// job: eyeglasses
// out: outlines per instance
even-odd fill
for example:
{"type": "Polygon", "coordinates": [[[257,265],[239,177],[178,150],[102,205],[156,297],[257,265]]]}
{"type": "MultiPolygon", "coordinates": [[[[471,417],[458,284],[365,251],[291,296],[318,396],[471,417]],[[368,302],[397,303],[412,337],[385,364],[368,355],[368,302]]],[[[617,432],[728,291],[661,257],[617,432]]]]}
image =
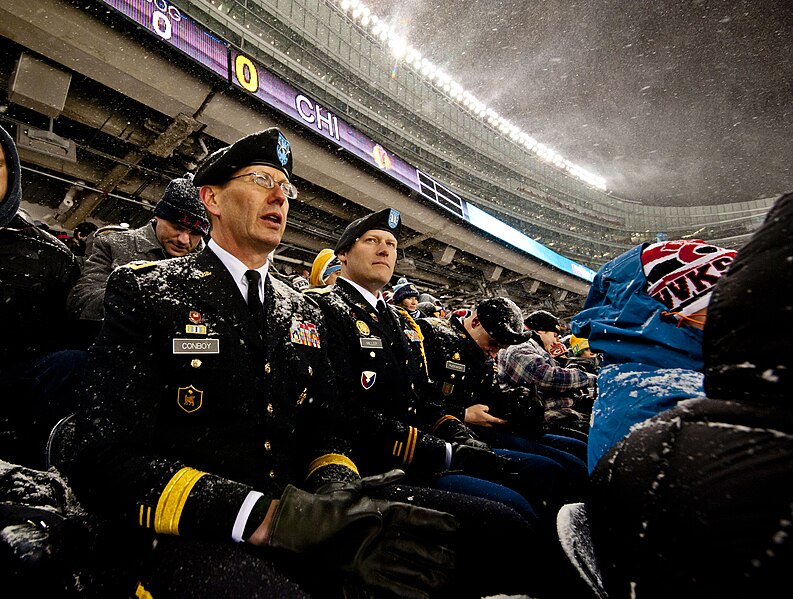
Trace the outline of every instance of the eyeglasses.
{"type": "MultiPolygon", "coordinates": [[[[263,188],[268,189],[273,189],[276,183],[272,176],[267,173],[259,172],[251,172],[229,178],[231,180],[249,176],[251,176],[254,183],[263,188]]],[[[298,194],[298,189],[287,180],[278,183],[280,188],[288,199],[293,200],[297,198],[298,194]]]]}

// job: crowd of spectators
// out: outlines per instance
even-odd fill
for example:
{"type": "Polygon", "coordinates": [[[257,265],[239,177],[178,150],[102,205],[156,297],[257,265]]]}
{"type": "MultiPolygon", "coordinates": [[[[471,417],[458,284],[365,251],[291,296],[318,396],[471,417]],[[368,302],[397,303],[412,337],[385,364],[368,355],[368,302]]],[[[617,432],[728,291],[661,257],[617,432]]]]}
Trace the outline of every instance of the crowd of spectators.
{"type": "Polygon", "coordinates": [[[777,584],[790,564],[791,435],[782,388],[790,375],[785,351],[750,352],[765,317],[775,317],[776,339],[790,339],[791,195],[782,197],[748,245],[737,253],[693,239],[639,245],[600,268],[582,308],[567,326],[554,313],[517,305],[507,297],[481,297],[472,306],[443,305],[440,294],[394,274],[401,227],[401,214],[390,207],[349,223],[334,247],[320,250],[307,271],[283,276],[271,262],[287,223],[289,202],[296,199],[290,143],[276,127],[247,136],[207,157],[195,173],[170,181],[149,222],[137,229],[81,224],[61,240],[22,211],[19,158],[12,138],[0,127],[0,280],[7,333],[2,346],[0,434],[1,552],[10,587],[64,596],[479,597],[503,592],[545,598],[704,596],[736,597],[777,584]],[[555,526],[559,509],[572,502],[587,505],[601,577],[588,587],[565,555],[555,526]]]}

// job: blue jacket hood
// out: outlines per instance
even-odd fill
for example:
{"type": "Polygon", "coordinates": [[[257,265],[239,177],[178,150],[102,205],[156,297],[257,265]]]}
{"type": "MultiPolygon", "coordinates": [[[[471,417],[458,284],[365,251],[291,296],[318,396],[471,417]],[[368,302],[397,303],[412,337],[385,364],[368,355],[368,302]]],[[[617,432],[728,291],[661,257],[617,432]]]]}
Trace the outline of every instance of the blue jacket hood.
{"type": "Polygon", "coordinates": [[[678,327],[676,321],[660,314],[667,308],[646,293],[647,282],[642,268],[641,253],[648,244],[640,244],[602,266],[595,276],[582,310],[570,320],[573,335],[587,338],[592,350],[603,354],[603,365],[634,362],[666,368],[681,368],[702,371],[702,331],[686,326],[678,327]]]}
{"type": "Polygon", "coordinates": [[[6,197],[0,199],[0,226],[6,226],[13,218],[16,214],[19,208],[21,199],[21,168],[18,153],[14,141],[5,129],[0,126],[0,144],[4,150],[6,165],[8,176],[6,197]]]}

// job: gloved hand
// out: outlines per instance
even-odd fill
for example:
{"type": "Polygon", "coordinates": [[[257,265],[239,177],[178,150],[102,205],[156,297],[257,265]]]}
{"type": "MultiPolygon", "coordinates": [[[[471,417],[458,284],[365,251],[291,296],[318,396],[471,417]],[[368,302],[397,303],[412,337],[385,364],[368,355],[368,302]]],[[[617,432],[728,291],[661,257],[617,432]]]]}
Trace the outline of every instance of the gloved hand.
{"type": "Polygon", "coordinates": [[[347,576],[346,587],[356,589],[365,596],[368,591],[380,597],[424,598],[446,585],[454,566],[455,554],[451,544],[459,523],[449,514],[404,503],[375,499],[363,495],[364,490],[391,483],[405,474],[400,470],[362,479],[354,483],[325,485],[320,493],[312,494],[288,485],[276,508],[268,545],[311,557],[324,566],[339,567],[347,576]]]}
{"type": "Polygon", "coordinates": [[[486,443],[477,439],[471,432],[471,436],[464,434],[454,436],[451,440],[454,443],[488,451],[490,451],[490,446],[486,443]]]}
{"type": "Polygon", "coordinates": [[[477,439],[473,431],[466,425],[455,418],[447,418],[432,432],[446,441],[479,448],[486,450],[490,450],[489,445],[477,439]]]}
{"type": "Polygon", "coordinates": [[[458,470],[463,474],[497,482],[503,482],[509,479],[512,474],[511,462],[509,458],[500,456],[490,450],[486,450],[461,444],[452,444],[452,458],[449,470],[458,470]]]}

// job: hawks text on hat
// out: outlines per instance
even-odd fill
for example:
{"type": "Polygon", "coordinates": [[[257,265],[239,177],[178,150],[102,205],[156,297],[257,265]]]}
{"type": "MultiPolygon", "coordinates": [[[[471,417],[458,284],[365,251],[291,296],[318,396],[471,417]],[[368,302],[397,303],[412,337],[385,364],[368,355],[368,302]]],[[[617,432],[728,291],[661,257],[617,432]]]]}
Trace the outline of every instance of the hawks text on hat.
{"type": "Polygon", "coordinates": [[[356,220],[349,224],[344,230],[337,243],[334,251],[336,255],[346,252],[364,232],[371,230],[382,230],[390,232],[399,240],[399,234],[401,230],[401,217],[398,210],[391,208],[387,208],[356,220]]]}
{"type": "Polygon", "coordinates": [[[236,171],[247,166],[258,165],[270,166],[283,172],[287,179],[291,179],[293,162],[290,143],[278,128],[273,127],[241,138],[229,146],[219,149],[206,158],[196,172],[194,181],[197,186],[222,184],[230,178],[236,171]]]}
{"type": "Polygon", "coordinates": [[[676,240],[651,244],[644,249],[641,256],[643,270],[647,280],[647,293],[667,307],[669,311],[676,312],[687,316],[698,312],[707,307],[711,293],[718,280],[731,264],[736,255],[735,251],[708,244],[701,240],[676,240]]]}

